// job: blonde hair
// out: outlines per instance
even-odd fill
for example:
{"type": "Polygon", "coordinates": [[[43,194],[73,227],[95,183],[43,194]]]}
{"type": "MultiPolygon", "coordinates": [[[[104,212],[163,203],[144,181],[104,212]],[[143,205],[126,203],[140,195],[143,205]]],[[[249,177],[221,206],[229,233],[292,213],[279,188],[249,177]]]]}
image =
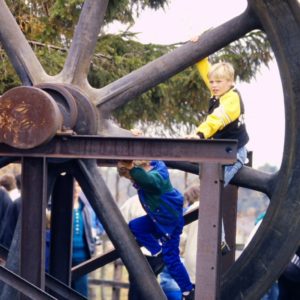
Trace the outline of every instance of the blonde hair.
{"type": "Polygon", "coordinates": [[[218,79],[226,79],[226,80],[234,82],[235,72],[233,67],[230,63],[226,62],[218,62],[220,63],[213,64],[211,67],[209,72],[208,73],[208,78],[211,79],[212,77],[218,79]]]}

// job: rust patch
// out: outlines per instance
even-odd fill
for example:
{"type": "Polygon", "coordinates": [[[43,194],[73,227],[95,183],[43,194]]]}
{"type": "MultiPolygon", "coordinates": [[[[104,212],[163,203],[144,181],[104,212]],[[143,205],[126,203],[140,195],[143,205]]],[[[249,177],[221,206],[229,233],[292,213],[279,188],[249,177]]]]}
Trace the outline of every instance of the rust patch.
{"type": "Polygon", "coordinates": [[[6,92],[0,99],[0,142],[4,143],[17,148],[26,149],[33,148],[46,142],[52,138],[58,130],[61,130],[62,124],[62,116],[54,100],[46,93],[38,88],[30,87],[17,87],[6,92]]]}

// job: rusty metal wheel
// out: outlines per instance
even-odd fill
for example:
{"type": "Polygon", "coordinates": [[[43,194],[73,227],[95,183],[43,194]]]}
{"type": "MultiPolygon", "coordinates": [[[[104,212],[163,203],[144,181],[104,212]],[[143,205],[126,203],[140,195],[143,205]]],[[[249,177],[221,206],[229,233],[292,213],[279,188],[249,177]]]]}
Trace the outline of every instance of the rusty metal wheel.
{"type": "MultiPolygon", "coordinates": [[[[84,5],[63,70],[53,77],[46,74],[15,21],[4,1],[0,0],[0,39],[23,85],[29,89],[33,86],[39,87],[60,101],[58,107],[67,116],[65,126],[84,134],[96,133],[100,135],[117,136],[128,135],[128,132],[117,127],[109,121],[111,112],[147,90],[197,62],[200,59],[218,50],[252,30],[257,29],[265,31],[274,51],[281,75],[284,93],[286,125],[286,131],[284,153],[281,168],[276,176],[268,176],[245,167],[236,179],[236,184],[242,186],[264,191],[271,197],[271,203],[264,221],[249,246],[228,272],[222,278],[222,299],[258,299],[279,275],[289,260],[299,243],[298,236],[300,228],[299,167],[300,147],[300,121],[298,117],[300,111],[299,90],[300,74],[298,61],[300,52],[300,5],[298,0],[248,0],[248,7],[244,13],[220,26],[205,33],[199,42],[186,44],[170,53],[165,55],[130,74],[100,89],[95,89],[88,84],[87,77],[88,69],[109,0],[86,0],[84,5]],[[96,114],[94,108],[98,108],[96,114]]],[[[123,248],[118,243],[118,235],[125,232],[111,227],[105,212],[111,212],[113,200],[108,201],[110,207],[105,204],[104,197],[110,197],[100,176],[95,169],[96,163],[77,161],[75,171],[77,177],[90,196],[98,214],[118,247],[123,248]]],[[[133,269],[129,256],[124,256],[129,268],[133,269]]],[[[49,140],[53,135],[53,127],[48,134],[49,140]]],[[[125,224],[116,222],[121,228],[125,228],[125,224]]],[[[158,293],[156,300],[163,296],[158,293]]],[[[33,147],[42,141],[38,140],[33,147]]],[[[117,212],[113,217],[118,218],[117,212]]],[[[154,280],[150,285],[155,286],[154,280]]]]}

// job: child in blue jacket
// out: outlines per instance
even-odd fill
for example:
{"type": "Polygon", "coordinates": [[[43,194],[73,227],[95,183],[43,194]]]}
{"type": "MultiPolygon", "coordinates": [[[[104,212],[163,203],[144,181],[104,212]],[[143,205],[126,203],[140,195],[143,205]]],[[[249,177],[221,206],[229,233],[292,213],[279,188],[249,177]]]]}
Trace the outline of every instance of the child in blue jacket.
{"type": "Polygon", "coordinates": [[[140,201],[147,214],[143,216],[130,221],[129,227],[139,243],[150,251],[153,256],[161,256],[171,275],[177,283],[183,294],[183,299],[194,299],[194,289],[186,269],[180,259],[179,247],[180,237],[184,225],[183,212],[183,195],[172,186],[169,176],[169,172],[163,161],[119,161],[118,166],[119,174],[131,180],[138,193],[140,201]]]}

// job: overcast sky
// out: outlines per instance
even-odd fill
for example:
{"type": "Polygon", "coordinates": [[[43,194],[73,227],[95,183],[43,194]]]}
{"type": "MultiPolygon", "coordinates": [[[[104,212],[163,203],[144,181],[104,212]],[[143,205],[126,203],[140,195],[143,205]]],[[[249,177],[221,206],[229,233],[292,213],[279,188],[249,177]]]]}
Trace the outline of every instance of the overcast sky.
{"type": "MultiPolygon", "coordinates": [[[[253,151],[254,167],[258,167],[268,163],[272,165],[280,166],[283,148],[284,130],[284,110],[282,88],[279,74],[276,62],[271,64],[270,69],[263,68],[260,74],[249,84],[237,84],[245,103],[246,113],[246,123],[250,137],[250,141],[247,149],[253,151]]],[[[218,26],[243,12],[247,6],[247,0],[212,0],[208,1],[192,0],[171,0],[169,6],[164,10],[155,11],[147,10],[141,14],[131,31],[138,32],[138,39],[144,43],[149,43],[168,44],[187,41],[192,37],[199,34],[209,28],[218,26]]],[[[117,26],[112,28],[115,32],[118,28],[117,26]]]]}

